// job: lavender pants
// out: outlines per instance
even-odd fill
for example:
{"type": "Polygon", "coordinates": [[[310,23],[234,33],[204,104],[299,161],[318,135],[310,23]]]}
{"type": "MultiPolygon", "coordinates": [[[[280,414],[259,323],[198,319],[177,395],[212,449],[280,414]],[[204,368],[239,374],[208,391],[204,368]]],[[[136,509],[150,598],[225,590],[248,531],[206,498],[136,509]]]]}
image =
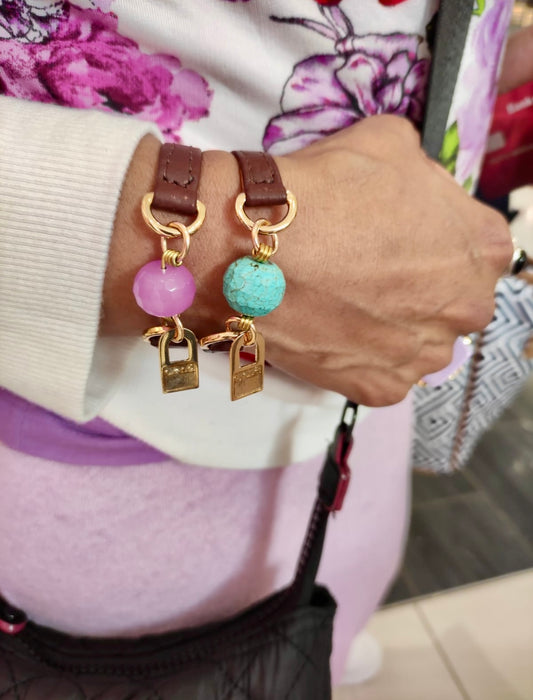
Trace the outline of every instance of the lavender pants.
{"type": "MultiPolygon", "coordinates": [[[[311,507],[322,458],[269,470],[236,471],[198,467],[171,460],[132,466],[75,466],[25,454],[0,443],[0,592],[14,604],[23,608],[37,622],[74,634],[128,636],[205,623],[230,615],[287,583],[291,578],[311,507]]],[[[342,512],[331,519],[318,581],[329,586],[339,605],[335,630],[332,666],[334,684],[339,682],[351,640],[361,630],[383,596],[399,565],[404,543],[409,502],[409,460],[411,405],[409,398],[397,406],[375,410],[356,428],[356,446],[351,456],[353,478],[342,512]]]]}

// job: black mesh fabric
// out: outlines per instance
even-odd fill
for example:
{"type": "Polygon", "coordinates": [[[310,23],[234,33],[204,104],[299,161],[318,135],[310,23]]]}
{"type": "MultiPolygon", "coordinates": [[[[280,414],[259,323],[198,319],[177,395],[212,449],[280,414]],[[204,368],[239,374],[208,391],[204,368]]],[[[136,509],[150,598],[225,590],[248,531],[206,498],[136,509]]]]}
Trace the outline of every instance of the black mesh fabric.
{"type": "Polygon", "coordinates": [[[0,635],[0,699],[9,700],[325,700],[331,699],[329,660],[331,649],[332,628],[336,604],[326,589],[316,585],[309,605],[295,607],[288,604],[290,589],[279,592],[233,620],[188,631],[133,640],[110,640],[76,639],[31,624],[18,636],[0,635]]]}

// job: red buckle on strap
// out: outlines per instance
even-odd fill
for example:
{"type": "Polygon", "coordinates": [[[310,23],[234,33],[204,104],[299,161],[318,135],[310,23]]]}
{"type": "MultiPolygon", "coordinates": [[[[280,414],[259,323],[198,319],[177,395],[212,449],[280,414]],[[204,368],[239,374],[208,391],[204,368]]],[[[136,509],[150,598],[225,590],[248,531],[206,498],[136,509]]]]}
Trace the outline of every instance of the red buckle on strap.
{"type": "Polygon", "coordinates": [[[11,635],[19,634],[26,626],[27,622],[27,618],[24,612],[8,604],[4,599],[0,597],[0,632],[11,635]]]}
{"type": "Polygon", "coordinates": [[[26,627],[27,621],[22,622],[17,624],[9,623],[4,620],[0,619],[0,632],[11,635],[15,635],[19,633],[26,627]]]}
{"type": "Polygon", "coordinates": [[[339,470],[339,479],[336,492],[333,501],[327,510],[331,512],[340,511],[342,508],[349,484],[351,475],[351,471],[347,463],[353,446],[353,439],[351,436],[347,439],[345,435],[340,434],[335,449],[335,460],[339,470]]]}

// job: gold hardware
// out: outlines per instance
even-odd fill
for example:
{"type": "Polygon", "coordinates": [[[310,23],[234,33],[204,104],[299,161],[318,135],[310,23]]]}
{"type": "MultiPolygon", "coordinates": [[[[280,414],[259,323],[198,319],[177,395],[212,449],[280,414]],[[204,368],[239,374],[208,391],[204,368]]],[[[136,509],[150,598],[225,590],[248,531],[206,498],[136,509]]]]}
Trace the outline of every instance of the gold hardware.
{"type": "Polygon", "coordinates": [[[181,232],[183,243],[183,249],[180,251],[167,249],[167,240],[165,237],[161,237],[161,245],[162,251],[161,266],[163,270],[166,269],[167,264],[177,267],[181,265],[184,259],[188,253],[190,248],[190,235],[186,226],[177,222],[172,222],[170,226],[177,229],[181,232]]]}
{"type": "Polygon", "coordinates": [[[231,316],[227,319],[225,324],[226,330],[235,330],[239,332],[243,332],[247,333],[252,330],[254,330],[254,317],[250,316],[243,315],[241,316],[231,316]]]}
{"type": "Polygon", "coordinates": [[[174,336],[170,342],[178,343],[182,341],[184,337],[184,332],[185,330],[182,322],[178,315],[168,318],[162,318],[162,325],[148,328],[143,334],[143,340],[150,342],[154,337],[159,337],[170,330],[174,330],[174,336]]]}
{"type": "Polygon", "coordinates": [[[170,362],[169,355],[169,345],[173,338],[176,331],[172,329],[163,334],[160,338],[159,343],[159,348],[162,388],[164,393],[168,393],[197,388],[199,385],[199,380],[197,346],[197,340],[193,332],[188,329],[183,329],[183,338],[187,341],[188,355],[185,360],[170,362]]]}
{"type": "Polygon", "coordinates": [[[200,346],[203,350],[208,351],[212,350],[217,345],[224,343],[233,342],[241,333],[234,331],[226,331],[209,335],[202,338],[199,342],[200,346]]]}
{"type": "Polygon", "coordinates": [[[243,315],[241,316],[232,316],[227,319],[225,324],[226,330],[236,332],[237,334],[244,333],[244,344],[247,346],[255,344],[255,336],[256,332],[254,324],[254,317],[243,315]]]}
{"type": "MultiPolygon", "coordinates": [[[[181,230],[178,226],[185,226],[179,222],[172,222],[165,226],[157,220],[151,211],[151,207],[153,200],[154,192],[149,192],[143,196],[141,207],[142,214],[145,221],[158,235],[171,238],[179,237],[181,234],[181,230]],[[178,228],[178,233],[175,232],[178,228]]],[[[197,215],[193,223],[185,227],[189,235],[192,235],[198,231],[202,225],[205,219],[206,209],[204,204],[200,200],[196,200],[197,215]]]]}
{"type": "Polygon", "coordinates": [[[231,400],[235,401],[253,394],[262,391],[263,387],[265,354],[265,347],[264,338],[259,332],[255,331],[255,336],[254,340],[255,348],[255,358],[254,362],[241,366],[240,357],[240,351],[245,344],[245,333],[240,334],[234,341],[230,349],[230,370],[231,392],[231,400]]]}
{"type": "Polygon", "coordinates": [[[158,326],[151,327],[147,329],[143,332],[143,340],[150,342],[154,338],[159,337],[171,330],[173,330],[172,328],[167,326],[162,325],[158,326]]]}
{"type": "Polygon", "coordinates": [[[277,252],[279,245],[279,240],[277,234],[273,233],[264,233],[262,229],[264,225],[270,225],[269,221],[265,219],[260,219],[255,222],[251,231],[252,243],[253,241],[252,257],[259,262],[265,262],[269,260],[271,256],[277,252]],[[259,234],[271,236],[272,241],[272,245],[269,245],[260,241],[259,234]]]}
{"type": "MultiPolygon", "coordinates": [[[[266,224],[261,226],[260,233],[277,233],[285,229],[291,224],[295,217],[297,212],[297,203],[293,194],[288,189],[286,192],[288,209],[287,214],[281,222],[274,224],[266,224]]],[[[235,209],[238,219],[251,231],[254,227],[254,223],[247,215],[244,210],[246,199],[245,192],[238,194],[235,203],[235,209]]]]}
{"type": "Polygon", "coordinates": [[[233,342],[241,334],[234,331],[226,331],[209,335],[202,338],[199,342],[200,346],[203,350],[208,351],[213,350],[215,346],[224,343],[233,342]]]}

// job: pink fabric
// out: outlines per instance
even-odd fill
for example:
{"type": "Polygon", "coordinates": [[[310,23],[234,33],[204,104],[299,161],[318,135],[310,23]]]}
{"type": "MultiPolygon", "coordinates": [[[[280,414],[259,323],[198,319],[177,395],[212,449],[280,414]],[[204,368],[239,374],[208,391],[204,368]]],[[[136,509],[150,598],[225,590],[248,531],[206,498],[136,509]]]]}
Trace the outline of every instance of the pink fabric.
{"type": "MultiPolygon", "coordinates": [[[[201,468],[173,461],[125,467],[70,466],[23,454],[0,444],[0,591],[13,603],[25,609],[33,620],[73,633],[100,635],[133,635],[204,623],[236,612],[290,580],[308,518],[322,458],[278,469],[241,471],[201,468]]],[[[408,400],[397,406],[373,411],[356,430],[356,446],[352,456],[353,478],[343,511],[331,520],[319,580],[330,587],[339,604],[332,663],[334,682],[340,681],[349,644],[379,603],[400,562],[408,509],[409,458],[411,406],[408,400]]]]}

